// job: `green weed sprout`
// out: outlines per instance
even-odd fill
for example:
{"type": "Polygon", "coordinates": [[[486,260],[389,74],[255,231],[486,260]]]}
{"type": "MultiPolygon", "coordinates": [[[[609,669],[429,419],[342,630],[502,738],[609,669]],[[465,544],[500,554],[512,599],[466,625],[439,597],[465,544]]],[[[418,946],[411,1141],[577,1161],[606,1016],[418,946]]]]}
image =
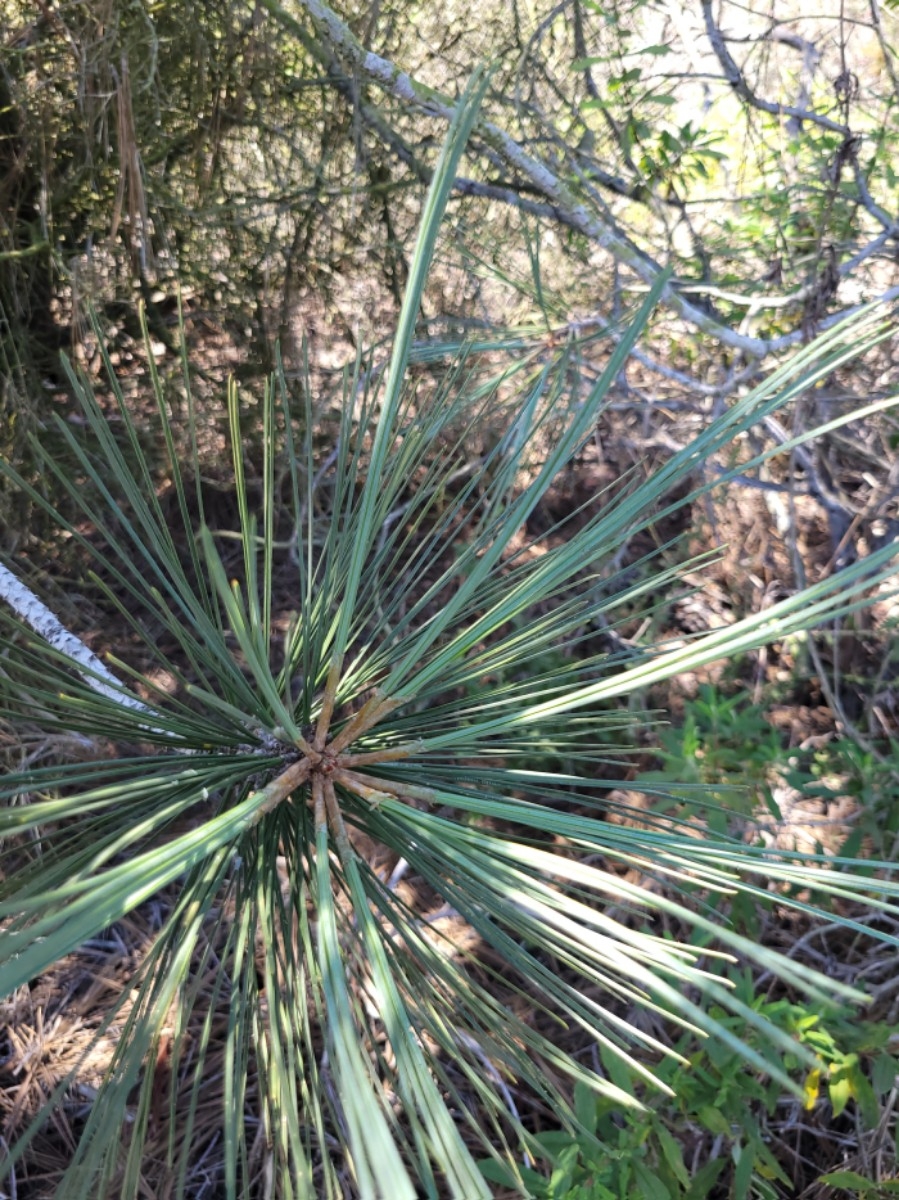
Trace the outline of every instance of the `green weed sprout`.
{"type": "MultiPolygon", "coordinates": [[[[47,476],[81,513],[71,523],[8,464],[2,468],[94,558],[96,585],[175,686],[174,695],[120,663],[76,651],[39,601],[4,567],[2,714],[12,727],[111,739],[119,753],[11,773],[1,782],[0,994],[9,995],[173,883],[178,899],[130,988],[130,1008],[114,1011],[119,1044],[57,1193],[66,1200],[139,1196],[148,1126],[160,1103],[169,1126],[169,1195],[191,1195],[191,1135],[210,1062],[211,1008],[225,996],[222,1196],[340,1197],[490,1196],[474,1151],[505,1164],[519,1182],[530,1136],[509,1097],[512,1084],[531,1090],[571,1129],[579,1124],[569,1099],[576,1085],[627,1107],[639,1100],[498,1002],[469,951],[441,937],[358,852],[359,832],[387,848],[474,932],[510,985],[651,1085],[649,1060],[675,1052],[630,1015],[649,1008],[681,1033],[714,1038],[791,1087],[779,1058],[805,1049],[729,989],[721,959],[754,962],[821,1003],[855,993],[732,931],[717,910],[727,896],[766,897],[813,912],[807,894],[894,908],[897,885],[831,860],[817,862],[670,825],[632,827],[603,820],[602,749],[626,721],[614,702],[652,683],[809,627],[862,604],[862,592],[891,576],[893,545],[761,613],[625,667],[574,653],[589,623],[674,579],[673,568],[635,584],[607,572],[623,542],[650,524],[701,462],[884,334],[875,314],[826,334],[714,421],[647,481],[623,490],[596,514],[530,547],[521,535],[548,488],[584,444],[658,294],[652,291],[589,392],[572,389],[566,354],[516,365],[486,389],[460,358],[433,399],[420,407],[407,371],[420,297],[452,181],[485,84],[479,78],[460,103],[427,200],[387,377],[357,372],[346,390],[326,528],[312,488],[319,467],[309,421],[298,436],[282,378],[261,402],[262,502],[249,503],[237,391],[228,394],[242,555],[239,580],[231,579],[202,512],[199,460],[179,466],[169,399],[153,376],[180,535],[159,503],[145,449],[118,390],[117,439],[86,384],[72,376],[87,430],[60,423],[74,469],[36,448],[47,476]],[[516,371],[526,385],[482,474],[451,488],[471,430],[494,416],[516,371]],[[254,1178],[245,1106],[251,1065],[260,1083],[269,1175],[254,1178]],[[297,614],[284,635],[273,628],[274,574],[293,562],[297,614]],[[567,774],[529,767],[536,739],[560,749],[567,774]],[[293,513],[292,553],[276,549],[276,510],[293,513]],[[164,1029],[170,1030],[173,1066],[167,1078],[155,1070],[164,1029]],[[742,1039],[733,1032],[734,1016],[766,1035],[742,1039]],[[287,488],[276,489],[276,464],[287,464],[287,488]],[[642,888],[621,867],[653,880],[642,888]],[[543,650],[550,666],[528,671],[543,650]],[[678,942],[662,928],[693,931],[678,942]]],[[[77,1067],[4,1158],[8,1176],[77,1075],[77,1067]]]]}

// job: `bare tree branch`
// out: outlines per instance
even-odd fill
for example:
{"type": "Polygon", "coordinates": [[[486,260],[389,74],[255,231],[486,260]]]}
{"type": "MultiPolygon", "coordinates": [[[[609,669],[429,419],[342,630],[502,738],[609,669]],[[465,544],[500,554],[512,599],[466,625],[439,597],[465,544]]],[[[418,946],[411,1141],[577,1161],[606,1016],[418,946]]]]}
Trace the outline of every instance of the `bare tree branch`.
{"type": "MultiPolygon", "coordinates": [[[[796,34],[775,26],[765,35],[768,39],[788,46],[802,55],[802,68],[799,81],[799,92],[795,107],[804,111],[808,108],[811,101],[811,88],[822,54],[814,43],[796,34]]],[[[787,122],[787,131],[795,137],[801,130],[803,118],[796,116],[790,116],[787,122]]]]}
{"type": "Polygon", "coordinates": [[[730,85],[738,95],[754,108],[772,115],[783,116],[812,123],[830,131],[839,133],[845,137],[851,136],[851,131],[847,126],[811,110],[790,105],[784,105],[763,99],[757,95],[747,83],[742,72],[730,53],[724,36],[716,24],[712,12],[712,0],[701,0],[708,38],[730,85]]]}
{"type": "MultiPolygon", "coordinates": [[[[507,165],[525,176],[550,202],[551,206],[567,217],[566,223],[584,234],[634,271],[638,278],[651,285],[663,269],[637,248],[617,227],[600,223],[549,167],[528,155],[514,139],[493,123],[481,119],[476,126],[476,135],[498,153],[507,165]]],[[[324,32],[330,45],[340,49],[356,69],[385,88],[394,96],[432,116],[450,120],[454,109],[452,100],[433,89],[416,81],[387,60],[363,48],[349,29],[331,9],[319,0],[300,0],[315,22],[324,32]]],[[[720,324],[688,301],[669,283],[662,292],[662,302],[690,324],[732,348],[753,357],[763,357],[770,351],[770,342],[740,334],[720,324]]],[[[294,32],[308,36],[296,20],[275,0],[261,0],[263,7],[294,32]]]]}
{"type": "Polygon", "coordinates": [[[859,162],[857,150],[852,146],[850,153],[859,199],[862,205],[883,227],[888,238],[894,237],[899,238],[899,219],[891,215],[875,202],[869,190],[867,180],[859,162]]]}
{"type": "Polygon", "coordinates": [[[869,4],[872,21],[883,57],[885,68],[889,76],[895,98],[899,99],[899,80],[894,63],[894,54],[885,37],[882,26],[880,11],[880,6],[878,0],[869,0],[869,4]]]}
{"type": "MultiPolygon", "coordinates": [[[[656,281],[664,268],[633,243],[605,208],[602,221],[552,168],[531,156],[504,129],[482,118],[476,125],[473,136],[490,158],[527,180],[532,190],[545,198],[546,204],[534,204],[510,188],[486,191],[497,186],[461,180],[459,190],[502,200],[542,216],[550,216],[585,235],[649,285],[656,281]]],[[[298,0],[323,38],[321,42],[276,0],[260,0],[262,6],[285,28],[293,32],[319,61],[327,62],[334,53],[346,63],[353,74],[377,84],[395,98],[426,115],[449,122],[456,107],[452,98],[418,81],[390,61],[364,48],[349,28],[323,0],[298,0]]],[[[754,338],[731,328],[688,300],[676,282],[665,286],[660,301],[684,321],[720,343],[751,358],[761,358],[802,342],[807,335],[802,328],[773,339],[754,338]]],[[[849,134],[845,126],[802,110],[759,101],[758,106],[769,112],[798,116],[842,134],[849,134]]],[[[733,86],[753,104],[757,99],[742,79],[708,10],[707,19],[719,47],[732,67],[733,86]]],[[[823,329],[856,311],[859,305],[817,323],[823,329]]],[[[888,301],[899,295],[899,288],[890,289],[877,299],[888,301]]],[[[383,131],[386,124],[382,117],[376,124],[383,131]]],[[[399,150],[395,135],[388,141],[399,150]]]]}

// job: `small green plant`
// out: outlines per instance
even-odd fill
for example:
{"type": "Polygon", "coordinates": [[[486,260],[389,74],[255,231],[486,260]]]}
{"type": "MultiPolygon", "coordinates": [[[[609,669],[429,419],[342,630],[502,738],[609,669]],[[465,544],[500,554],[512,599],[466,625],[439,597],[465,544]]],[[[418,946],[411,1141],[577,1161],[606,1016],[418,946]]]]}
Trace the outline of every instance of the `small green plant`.
{"type": "MultiPolygon", "coordinates": [[[[781,1200],[796,1193],[794,1183],[772,1149],[769,1125],[783,1099],[782,1087],[771,1079],[747,1071],[744,1057],[730,1045],[698,1043],[688,1036],[675,1047],[682,1057],[659,1064],[658,1075],[668,1094],[646,1094],[645,1086],[610,1055],[601,1055],[603,1069],[625,1091],[646,1103],[642,1108],[623,1109],[579,1084],[575,1089],[576,1132],[558,1128],[535,1135],[530,1141],[530,1164],[513,1169],[485,1159],[480,1165],[488,1181],[511,1187],[522,1181],[537,1200],[702,1200],[725,1187],[729,1196],[781,1200]],[[694,1147],[688,1164],[683,1153],[686,1144],[694,1147]]],[[[818,1066],[803,1072],[796,1057],[786,1057],[785,1066],[796,1073],[807,1111],[828,1103],[835,1118],[853,1101],[863,1128],[875,1129],[896,1074],[899,1061],[885,1049],[893,1031],[885,1025],[857,1023],[848,1011],[835,1009],[826,1014],[787,1000],[770,1001],[755,996],[751,972],[729,971],[734,989],[760,1016],[815,1054],[818,1066]]],[[[714,1016],[738,1035],[741,1026],[731,1015],[716,1009],[714,1016]]]]}
{"type": "Polygon", "coordinates": [[[535,1135],[530,1144],[529,1164],[516,1169],[485,1159],[480,1165],[488,1181],[512,1188],[524,1186],[535,1200],[641,1200],[645,1197],[664,1197],[668,1200],[703,1199],[723,1169],[725,1160],[716,1160],[691,1180],[684,1161],[681,1147],[664,1122],[651,1110],[622,1110],[619,1105],[600,1100],[591,1089],[580,1084],[575,1088],[574,1108],[578,1123],[577,1131],[553,1130],[535,1135]],[[548,1173],[537,1168],[548,1163],[548,1173]]]}
{"type": "Polygon", "coordinates": [[[899,1179],[890,1179],[874,1182],[853,1170],[839,1170],[825,1174],[820,1177],[819,1183],[833,1189],[838,1189],[838,1194],[853,1195],[862,1200],[886,1200],[890,1197],[899,1196],[899,1179]]]}
{"type": "Polygon", "coordinates": [[[686,703],[682,723],[659,728],[656,755],[661,761],[661,768],[640,774],[639,783],[645,786],[664,786],[671,800],[658,799],[657,811],[676,809],[685,817],[700,816],[716,831],[729,833],[728,822],[734,814],[749,814],[762,798],[770,802],[770,778],[773,767],[786,762],[780,735],[767,718],[763,709],[754,704],[742,691],[727,697],[715,686],[702,684],[696,697],[686,703]]]}
{"type": "MultiPolygon", "coordinates": [[[[599,1132],[613,1152],[619,1133],[610,1111],[641,1110],[631,1079],[665,1089],[665,1064],[679,1055],[629,1015],[647,1007],[673,1031],[701,1031],[757,1072],[796,1090],[785,1056],[814,1069],[815,1052],[745,999],[716,965],[735,957],[759,965],[820,1006],[861,994],[737,933],[715,909],[716,898],[782,889],[785,907],[802,888],[896,911],[899,885],[865,870],[746,845],[722,832],[605,822],[600,750],[625,719],[614,703],[676,673],[737,654],[865,603],[860,589],[891,577],[897,548],[891,545],[774,607],[675,649],[653,648],[623,670],[603,654],[577,655],[591,622],[675,582],[675,567],[661,567],[650,582],[608,575],[617,551],[667,509],[696,500],[695,467],[888,331],[872,313],[804,348],[643,483],[621,492],[590,520],[556,526],[552,540],[527,537],[528,519],[588,438],[661,287],[652,290],[595,382],[573,385],[568,347],[543,359],[517,358],[487,386],[464,353],[451,361],[435,394],[424,397],[406,374],[423,286],[445,204],[485,84],[481,79],[461,101],[429,193],[388,371],[348,375],[333,460],[319,460],[309,398],[297,415],[282,375],[249,415],[262,429],[259,497],[249,500],[240,396],[230,388],[227,408],[240,529],[225,544],[206,523],[199,455],[178,461],[175,423],[199,437],[185,368],[186,400],[152,378],[174,507],[164,512],[131,411],[112,377],[116,421],[109,421],[85,382],[71,374],[85,426],[58,421],[75,469],[35,446],[45,476],[80,513],[70,522],[8,464],[1,467],[91,560],[91,582],[153,669],[93,655],[5,565],[0,710],[12,729],[58,735],[55,761],[11,772],[1,782],[0,993],[8,996],[173,884],[177,896],[154,945],[109,1013],[117,1047],[56,1191],[65,1200],[145,1195],[145,1148],[153,1122],[172,1131],[154,1167],[160,1195],[191,1196],[195,1125],[219,1040],[221,1196],[410,1200],[444,1194],[471,1200],[491,1194],[471,1148],[512,1169],[534,1139],[509,1099],[508,1079],[554,1110],[567,1130],[599,1132]],[[498,1000],[472,965],[473,951],[441,934],[368,861],[359,839],[385,847],[476,936],[524,999],[596,1043],[606,1070],[597,1072],[498,1000]],[[472,429],[505,426],[480,473],[465,470],[472,429]],[[273,606],[276,573],[291,580],[295,611],[279,625],[273,606]],[[535,744],[556,746],[566,771],[532,766],[535,744]],[[261,1096],[261,1129],[250,1127],[244,1110],[253,1079],[261,1096]],[[601,1105],[605,1123],[583,1124],[587,1098],[601,1105]],[[214,1029],[212,1012],[227,997],[227,1027],[214,1029]],[[266,1170],[256,1169],[253,1145],[265,1145],[266,1170]],[[654,877],[651,888],[627,878],[635,870],[654,877]]],[[[79,1079],[78,1063],[0,1164],[8,1177],[79,1079]]],[[[671,1144],[653,1127],[661,1159],[638,1157],[636,1170],[676,1172],[671,1144]]]]}
{"type": "Polygon", "coordinates": [[[858,813],[853,828],[841,850],[846,856],[858,854],[865,840],[869,841],[876,855],[892,860],[899,842],[899,741],[891,739],[879,749],[861,745],[851,737],[840,737],[796,763],[793,769],[785,773],[786,780],[807,795],[829,800],[849,796],[858,803],[858,813]]]}
{"type": "Polygon", "coordinates": [[[641,787],[665,789],[653,808],[657,812],[674,812],[686,819],[700,819],[719,832],[730,832],[734,817],[748,816],[763,806],[777,819],[781,816],[770,785],[779,779],[806,797],[833,800],[849,796],[856,800],[859,812],[840,854],[850,857],[858,854],[867,838],[876,855],[891,860],[899,834],[899,742],[891,739],[877,747],[862,744],[850,737],[838,737],[812,752],[785,748],[780,732],[770,721],[763,706],[755,703],[742,691],[726,696],[717,686],[702,684],[696,697],[685,702],[683,721],[658,728],[656,754],[661,767],[641,773],[636,780],[641,787]]]}

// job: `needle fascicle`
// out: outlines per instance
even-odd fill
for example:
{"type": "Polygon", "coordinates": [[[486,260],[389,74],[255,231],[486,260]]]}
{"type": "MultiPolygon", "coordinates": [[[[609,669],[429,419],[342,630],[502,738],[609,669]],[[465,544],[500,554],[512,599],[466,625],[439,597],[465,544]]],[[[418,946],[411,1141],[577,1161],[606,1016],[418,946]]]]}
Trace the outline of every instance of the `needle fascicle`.
{"type": "Polygon", "coordinates": [[[315,829],[317,835],[327,826],[327,815],[324,797],[323,780],[321,775],[316,774],[311,778],[315,829]]]}
{"type": "Polygon", "coordinates": [[[337,845],[338,852],[342,860],[347,861],[355,856],[340,809],[333,784],[330,778],[318,776],[323,790],[328,823],[337,845]]]}
{"type": "Polygon", "coordinates": [[[293,764],[259,791],[260,803],[256,811],[256,820],[260,819],[275,808],[295,790],[308,779],[311,769],[311,763],[306,759],[301,759],[293,764]]]}
{"type": "Polygon", "coordinates": [[[348,754],[340,755],[340,766],[355,769],[356,767],[385,762],[396,761],[407,758],[420,751],[423,743],[419,742],[357,754],[348,754]]]}
{"type": "Polygon", "coordinates": [[[386,780],[359,772],[353,771],[349,773],[357,780],[378,791],[384,791],[401,797],[419,800],[429,805],[437,803],[437,795],[432,789],[409,784],[386,780]]]}
{"type": "Polygon", "coordinates": [[[376,806],[384,796],[417,800],[427,804],[433,804],[436,800],[435,793],[430,789],[384,779],[375,776],[364,774],[338,766],[332,775],[333,780],[376,806]]]}
{"type": "Polygon", "coordinates": [[[402,793],[394,786],[384,783],[384,786],[375,787],[364,781],[355,773],[338,768],[334,773],[332,777],[333,782],[340,783],[343,787],[357,795],[372,807],[377,808],[384,799],[389,797],[400,798],[402,793]]]}
{"type": "Polygon", "coordinates": [[[325,747],[336,700],[342,666],[340,658],[332,658],[322,700],[322,705],[317,722],[313,744],[316,750],[321,752],[325,747]]]}
{"type": "Polygon", "coordinates": [[[299,734],[294,739],[294,743],[298,749],[302,751],[306,761],[313,765],[317,764],[321,761],[322,755],[308,742],[299,734]]]}
{"type": "Polygon", "coordinates": [[[376,691],[335,737],[327,747],[331,755],[338,755],[359,736],[372,727],[384,716],[404,703],[404,699],[385,697],[380,690],[376,691]]]}

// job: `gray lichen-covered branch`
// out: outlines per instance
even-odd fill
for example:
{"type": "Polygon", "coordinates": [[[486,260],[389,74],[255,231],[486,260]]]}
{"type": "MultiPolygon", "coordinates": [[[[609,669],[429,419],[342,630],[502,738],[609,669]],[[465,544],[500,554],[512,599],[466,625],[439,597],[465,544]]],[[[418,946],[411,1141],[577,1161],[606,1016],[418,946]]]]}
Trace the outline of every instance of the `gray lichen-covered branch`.
{"type": "Polygon", "coordinates": [[[55,650],[69,660],[73,667],[94,691],[124,707],[147,713],[152,712],[142,701],[127,693],[122,684],[96,655],[78,638],[64,627],[52,611],[11,571],[0,562],[0,600],[4,601],[22,621],[55,650]]]}

